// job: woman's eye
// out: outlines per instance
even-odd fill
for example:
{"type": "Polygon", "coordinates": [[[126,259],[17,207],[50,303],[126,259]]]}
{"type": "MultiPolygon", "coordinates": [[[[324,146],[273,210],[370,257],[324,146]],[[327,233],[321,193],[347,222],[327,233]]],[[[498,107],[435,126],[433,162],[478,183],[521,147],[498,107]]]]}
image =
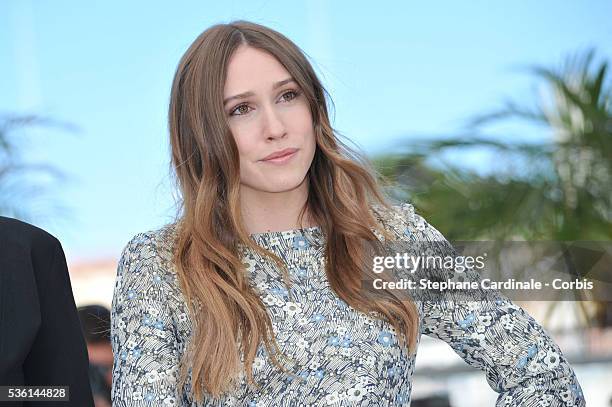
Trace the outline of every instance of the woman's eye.
{"type": "Polygon", "coordinates": [[[249,112],[248,107],[249,109],[249,106],[245,104],[241,104],[234,108],[230,113],[230,115],[243,115],[248,113],[249,112]],[[239,112],[239,114],[235,114],[235,112],[239,112]]]}
{"type": "Polygon", "coordinates": [[[281,96],[284,98],[286,98],[287,95],[293,95],[288,99],[289,101],[295,99],[299,95],[298,92],[291,90],[287,92],[286,92],[281,96]]]}
{"type": "MultiPolygon", "coordinates": [[[[245,115],[249,113],[252,109],[246,104],[240,104],[230,111],[230,116],[236,116],[245,115]]],[[[281,97],[283,99],[287,102],[289,102],[295,99],[300,95],[299,91],[290,90],[284,93],[281,97]]]]}

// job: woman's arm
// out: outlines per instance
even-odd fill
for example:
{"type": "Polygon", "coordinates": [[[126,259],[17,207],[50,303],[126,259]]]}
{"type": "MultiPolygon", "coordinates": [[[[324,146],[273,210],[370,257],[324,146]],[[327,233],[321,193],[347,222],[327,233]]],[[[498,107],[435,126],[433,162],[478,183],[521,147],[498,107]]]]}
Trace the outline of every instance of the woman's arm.
{"type": "Polygon", "coordinates": [[[112,395],[112,403],[114,407],[165,405],[173,406],[178,405],[176,380],[178,375],[179,353],[172,314],[167,301],[169,291],[162,268],[162,262],[151,237],[146,234],[139,234],[130,241],[124,250],[119,262],[111,312],[111,338],[114,357],[112,395]]]}
{"type": "MultiPolygon", "coordinates": [[[[557,345],[543,328],[524,310],[497,291],[478,290],[473,302],[468,298],[453,295],[447,296],[438,301],[423,301],[419,303],[423,317],[421,332],[426,335],[443,340],[468,364],[484,371],[489,385],[499,394],[496,406],[584,406],[585,402],[574,372],[557,345]]],[[[406,234],[419,241],[430,242],[426,245],[439,256],[456,256],[457,252],[441,233],[416,213],[411,205],[405,204],[400,207],[406,223],[406,234]]],[[[480,281],[476,271],[470,270],[465,273],[470,281],[480,281]]]]}

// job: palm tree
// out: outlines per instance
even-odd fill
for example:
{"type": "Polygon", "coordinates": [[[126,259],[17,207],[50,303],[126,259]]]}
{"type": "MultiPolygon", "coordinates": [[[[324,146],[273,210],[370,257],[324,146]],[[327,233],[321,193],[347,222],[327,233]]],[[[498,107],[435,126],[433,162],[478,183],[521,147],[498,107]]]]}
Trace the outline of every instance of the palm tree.
{"type": "MultiPolygon", "coordinates": [[[[612,240],[612,101],[612,91],[605,61],[593,67],[595,52],[589,49],[586,53],[568,57],[558,70],[538,66],[527,68],[549,91],[537,99],[536,108],[527,108],[508,100],[501,109],[472,118],[462,133],[454,137],[411,140],[397,153],[374,157],[373,161],[393,195],[410,198],[449,239],[474,240],[512,240],[589,241],[612,240]],[[551,134],[550,140],[542,142],[500,141],[500,137],[482,136],[485,127],[511,121],[524,123],[551,134]],[[476,149],[495,153],[497,162],[509,164],[505,168],[483,176],[458,162],[448,162],[448,151],[454,151],[456,157],[476,149]],[[442,165],[430,164],[433,159],[442,160],[442,165]]],[[[602,310],[606,305],[598,303],[600,319],[609,319],[602,310]]]]}
{"type": "Polygon", "coordinates": [[[50,190],[57,187],[59,181],[65,180],[65,176],[56,168],[48,164],[28,162],[23,156],[26,140],[24,131],[34,126],[59,127],[65,130],[74,130],[74,126],[38,116],[32,115],[2,115],[0,119],[0,215],[12,217],[36,224],[40,220],[52,217],[55,221],[65,215],[65,208],[55,202],[50,196],[50,190]]]}

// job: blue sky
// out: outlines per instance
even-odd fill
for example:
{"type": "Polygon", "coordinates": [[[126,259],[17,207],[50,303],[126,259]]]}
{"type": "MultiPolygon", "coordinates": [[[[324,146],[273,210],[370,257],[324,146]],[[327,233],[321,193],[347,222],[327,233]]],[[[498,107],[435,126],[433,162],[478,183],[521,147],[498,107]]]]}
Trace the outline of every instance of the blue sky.
{"type": "MultiPolygon", "coordinates": [[[[35,223],[58,236],[70,260],[120,255],[120,250],[134,234],[159,227],[173,218],[173,205],[166,120],[170,86],[179,58],[196,36],[212,24],[244,18],[267,25],[287,35],[308,54],[335,103],[334,127],[370,154],[392,149],[399,142],[420,134],[453,133],[471,115],[496,108],[506,96],[529,103],[532,99],[532,80],[516,68],[530,64],[558,65],[565,54],[595,46],[601,58],[612,56],[612,3],[607,1],[575,2],[542,1],[538,2],[376,2],[320,1],[300,2],[264,1],[99,2],[4,0],[0,4],[0,113],[21,114],[35,113],[74,125],[77,130],[72,132],[51,128],[33,128],[24,135],[24,157],[31,162],[44,162],[55,166],[69,177],[49,198],[67,208],[63,215],[42,218],[35,223]]],[[[543,137],[547,135],[516,132],[515,137],[543,137]]]]}

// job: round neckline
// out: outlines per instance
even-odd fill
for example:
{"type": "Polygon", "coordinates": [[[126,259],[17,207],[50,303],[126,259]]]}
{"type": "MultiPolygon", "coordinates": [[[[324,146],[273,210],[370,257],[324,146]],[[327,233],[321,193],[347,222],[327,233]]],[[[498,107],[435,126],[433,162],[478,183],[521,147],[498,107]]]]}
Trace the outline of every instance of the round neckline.
{"type": "Polygon", "coordinates": [[[299,228],[291,229],[280,231],[270,231],[254,233],[250,234],[249,236],[254,239],[284,236],[291,237],[298,234],[302,235],[321,231],[321,227],[317,225],[318,226],[312,226],[303,228],[299,228]]]}

